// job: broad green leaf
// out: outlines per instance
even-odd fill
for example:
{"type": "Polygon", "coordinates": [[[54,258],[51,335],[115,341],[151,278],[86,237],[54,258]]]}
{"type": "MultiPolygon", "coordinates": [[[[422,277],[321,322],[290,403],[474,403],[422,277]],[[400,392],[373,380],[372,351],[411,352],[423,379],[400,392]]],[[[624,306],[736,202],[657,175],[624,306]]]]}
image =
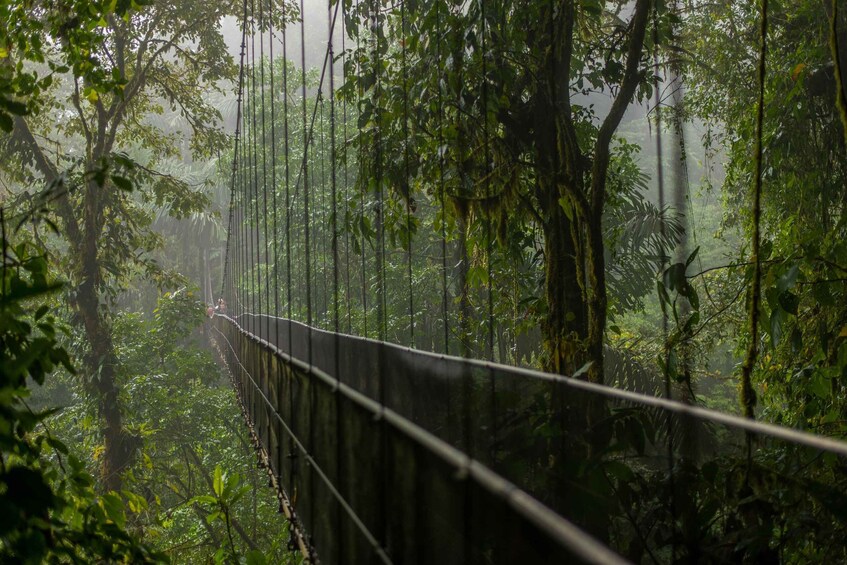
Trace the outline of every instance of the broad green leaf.
{"type": "Polygon", "coordinates": [[[107,493],[101,497],[101,503],[108,518],[117,525],[122,528],[125,526],[125,521],[126,521],[123,502],[119,495],[115,493],[107,493]]]}
{"type": "Polygon", "coordinates": [[[261,551],[257,550],[250,550],[246,555],[246,565],[266,565],[267,561],[264,555],[261,551]]]}
{"type": "Polygon", "coordinates": [[[220,465],[216,465],[213,476],[213,491],[218,498],[222,498],[224,487],[224,482],[223,471],[220,465]]]}

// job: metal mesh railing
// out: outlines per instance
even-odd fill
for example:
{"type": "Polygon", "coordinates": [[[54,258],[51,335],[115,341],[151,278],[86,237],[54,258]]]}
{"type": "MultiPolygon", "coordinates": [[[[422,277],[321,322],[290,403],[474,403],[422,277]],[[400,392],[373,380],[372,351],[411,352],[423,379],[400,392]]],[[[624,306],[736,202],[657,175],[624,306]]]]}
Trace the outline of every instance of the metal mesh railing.
{"type": "Polygon", "coordinates": [[[323,563],[564,563],[577,562],[604,563],[624,562],[620,557],[484,465],[394,411],[333,378],[316,365],[306,364],[243,330],[228,318],[218,316],[214,320],[219,349],[235,380],[239,397],[273,468],[296,510],[297,518],[323,563]]]}
{"type": "MultiPolygon", "coordinates": [[[[841,442],[662,399],[530,370],[422,352],[395,345],[315,329],[283,319],[247,315],[240,321],[287,358],[312,360],[300,363],[304,370],[327,376],[331,387],[342,386],[378,414],[387,411],[492,472],[632,560],[664,562],[679,559],[705,559],[718,562],[767,559],[788,552],[805,557],[847,559],[847,545],[840,533],[847,524],[847,445],[841,442]]],[[[316,411],[324,417],[311,439],[324,446],[338,442],[348,462],[360,456],[371,462],[347,477],[350,485],[382,471],[377,463],[386,454],[370,442],[373,426],[347,428],[350,415],[314,392],[302,378],[287,388],[283,396],[290,404],[281,411],[284,421],[312,424],[316,411]]],[[[398,451],[389,458],[410,474],[430,472],[418,461],[416,448],[409,452],[398,451]]],[[[415,506],[415,486],[405,483],[390,491],[401,506],[415,506]]],[[[466,518],[474,531],[489,532],[488,510],[466,518]]],[[[374,494],[366,491],[351,495],[362,505],[374,494]]],[[[421,520],[430,520],[431,507],[424,507],[421,520]]],[[[471,532],[471,539],[485,537],[471,532]]]]}

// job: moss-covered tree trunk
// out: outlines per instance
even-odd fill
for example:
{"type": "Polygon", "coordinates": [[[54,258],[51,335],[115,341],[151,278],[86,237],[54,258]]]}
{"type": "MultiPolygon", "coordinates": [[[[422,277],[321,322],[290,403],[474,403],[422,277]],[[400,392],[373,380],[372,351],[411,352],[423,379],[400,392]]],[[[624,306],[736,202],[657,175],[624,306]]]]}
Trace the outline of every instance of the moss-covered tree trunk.
{"type": "Polygon", "coordinates": [[[542,10],[540,21],[550,22],[549,29],[539,32],[540,45],[536,49],[545,54],[538,76],[537,87],[531,106],[534,156],[537,178],[535,187],[544,242],[544,292],[547,309],[542,325],[545,371],[570,376],[586,362],[585,347],[588,325],[584,288],[585,276],[579,221],[567,197],[567,188],[579,190],[582,179],[582,158],[571,120],[569,97],[570,62],[573,45],[573,5],[563,6],[554,17],[552,5],[542,10]]]}
{"type": "MultiPolygon", "coordinates": [[[[116,358],[110,327],[101,302],[102,268],[98,247],[104,226],[103,210],[108,187],[89,178],[79,192],[80,205],[75,205],[68,192],[60,192],[56,202],[57,212],[61,218],[69,246],[69,261],[74,269],[72,280],[78,285],[71,291],[70,302],[79,315],[90,350],[84,360],[91,386],[97,397],[98,410],[103,420],[103,432],[104,448],[101,463],[102,485],[105,490],[121,490],[121,473],[131,462],[134,449],[132,437],[123,426],[116,369],[116,358]]],[[[49,185],[59,181],[59,173],[40,148],[27,124],[23,118],[16,118],[13,134],[17,148],[27,154],[49,185]]],[[[85,170],[93,171],[101,165],[101,159],[110,149],[106,133],[106,123],[103,119],[97,131],[101,136],[98,142],[92,144],[85,170]]]]}
{"type": "MultiPolygon", "coordinates": [[[[608,306],[607,301],[605,251],[602,220],[605,208],[607,176],[610,162],[612,138],[642,78],[641,59],[651,0],[636,0],[623,80],[609,113],[600,125],[591,153],[584,152],[580,147],[570,99],[570,68],[573,51],[576,8],[573,3],[566,3],[551,21],[548,38],[552,39],[535,105],[534,131],[538,181],[536,195],[540,206],[545,240],[545,295],[548,309],[543,325],[547,370],[561,374],[572,374],[586,363],[591,362],[586,378],[598,384],[604,381],[603,347],[608,306]]],[[[552,465],[558,507],[601,541],[609,536],[609,519],[602,500],[593,500],[572,488],[573,484],[591,482],[595,477],[581,475],[586,463],[604,451],[606,441],[592,433],[593,424],[604,417],[607,410],[602,399],[596,396],[580,399],[578,393],[564,391],[559,386],[553,392],[551,416],[559,431],[558,456],[552,465]]]]}
{"type": "Polygon", "coordinates": [[[842,0],[823,0],[824,8],[830,21],[830,49],[832,56],[834,68],[836,104],[842,124],[845,141],[847,141],[847,9],[842,0]]]}
{"type": "Polygon", "coordinates": [[[123,425],[117,380],[115,352],[110,327],[100,310],[99,294],[96,282],[98,277],[99,269],[96,252],[96,238],[86,233],[84,245],[80,246],[82,265],[81,282],[77,288],[76,295],[73,301],[81,319],[90,348],[85,364],[90,375],[92,386],[97,393],[98,409],[103,421],[103,435],[104,447],[101,464],[102,485],[105,490],[121,490],[121,473],[132,461],[132,442],[123,425]]]}
{"type": "Polygon", "coordinates": [[[547,310],[542,326],[545,355],[545,370],[564,375],[572,374],[585,363],[585,340],[587,333],[586,307],[583,291],[584,270],[580,258],[581,254],[575,241],[573,225],[561,206],[553,179],[540,182],[540,198],[544,199],[544,223],[543,227],[545,260],[545,272],[544,287],[547,310]]]}

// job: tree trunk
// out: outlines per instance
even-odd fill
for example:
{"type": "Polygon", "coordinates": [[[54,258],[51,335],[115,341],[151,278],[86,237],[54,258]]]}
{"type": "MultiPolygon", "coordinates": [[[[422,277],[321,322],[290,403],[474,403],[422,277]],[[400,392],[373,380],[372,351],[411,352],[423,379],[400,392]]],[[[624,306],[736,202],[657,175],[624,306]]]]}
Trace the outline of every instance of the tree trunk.
{"type": "Polygon", "coordinates": [[[579,220],[574,209],[567,214],[563,205],[564,185],[579,182],[580,175],[579,150],[574,137],[565,139],[562,130],[568,124],[560,124],[558,119],[550,119],[561,114],[556,95],[557,62],[543,67],[549,69],[545,88],[540,88],[534,104],[535,159],[537,167],[536,195],[541,211],[545,258],[545,293],[547,312],[542,327],[545,358],[544,370],[558,374],[571,375],[585,363],[585,339],[587,335],[587,312],[584,291],[585,274],[580,242],[579,220]]]}
{"type": "MultiPolygon", "coordinates": [[[[103,420],[103,432],[104,448],[101,467],[103,489],[107,491],[120,491],[122,484],[121,474],[131,462],[138,440],[126,432],[123,426],[116,372],[116,359],[110,326],[101,313],[99,293],[100,271],[97,249],[98,221],[94,206],[89,203],[85,210],[85,229],[82,241],[72,247],[78,263],[82,268],[79,274],[81,279],[74,301],[82,320],[90,350],[89,357],[85,360],[95,390],[98,396],[98,407],[103,420]]],[[[100,188],[96,187],[88,187],[92,193],[100,188]]]]}
{"type": "Polygon", "coordinates": [[[841,0],[823,0],[824,7],[832,27],[830,33],[830,48],[835,68],[835,83],[836,105],[842,125],[845,141],[847,143],[847,9],[838,4],[841,0]]]}
{"type": "Polygon", "coordinates": [[[547,199],[544,205],[547,215],[543,228],[545,257],[545,296],[547,304],[547,313],[542,325],[544,347],[546,355],[545,370],[564,375],[572,375],[585,363],[586,311],[582,287],[583,268],[578,258],[579,252],[574,240],[573,226],[559,203],[557,190],[549,188],[543,191],[547,199]]]}

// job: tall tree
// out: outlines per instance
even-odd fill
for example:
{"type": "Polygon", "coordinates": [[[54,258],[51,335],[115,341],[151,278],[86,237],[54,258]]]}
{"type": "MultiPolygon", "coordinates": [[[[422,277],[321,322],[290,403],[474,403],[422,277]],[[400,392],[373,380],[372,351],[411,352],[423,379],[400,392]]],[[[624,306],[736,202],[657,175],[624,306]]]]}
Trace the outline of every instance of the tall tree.
{"type": "MultiPolygon", "coordinates": [[[[762,340],[762,352],[753,377],[758,380],[763,416],[796,426],[813,426],[840,434],[844,428],[834,415],[843,410],[844,386],[838,378],[847,363],[843,350],[845,279],[847,251],[843,243],[847,226],[847,162],[843,128],[838,107],[840,65],[847,54],[842,28],[832,3],[815,0],[790,5],[771,4],[765,92],[763,175],[761,223],[762,298],[760,336],[741,331],[742,340],[762,340]]],[[[704,3],[686,15],[683,40],[691,56],[686,56],[685,75],[689,87],[687,105],[693,114],[713,125],[710,150],[726,154],[726,174],[722,188],[725,200],[724,224],[752,232],[749,193],[753,171],[751,164],[755,128],[758,3],[750,1],[723,5],[704,3]]],[[[724,274],[727,285],[745,284],[751,274],[745,249],[736,260],[741,266],[724,274]]],[[[717,318],[727,325],[736,323],[731,318],[717,318]]]]}
{"type": "Polygon", "coordinates": [[[631,101],[648,91],[645,39],[653,4],[650,0],[634,2],[462,2],[447,0],[426,0],[379,12],[375,3],[359,3],[361,25],[353,24],[352,33],[362,39],[351,63],[358,71],[345,92],[353,100],[361,99],[362,146],[367,155],[375,146],[378,157],[363,160],[370,174],[360,178],[381,178],[387,188],[409,199],[408,171],[435,197],[450,200],[463,225],[474,219],[505,226],[511,214],[524,215],[543,232],[545,313],[542,325],[548,370],[571,375],[590,360],[589,379],[603,381],[603,344],[608,308],[603,218],[606,208],[614,136],[631,101]],[[585,94],[594,88],[610,98],[610,106],[601,116],[585,104],[585,94]],[[381,39],[384,35],[404,38],[400,45],[381,39]],[[437,186],[443,181],[446,187],[442,196],[437,186]],[[416,102],[407,113],[408,99],[416,102]],[[408,113],[408,132],[402,117],[408,113]]]}
{"type": "MultiPolygon", "coordinates": [[[[157,279],[157,269],[144,253],[158,246],[158,239],[149,229],[152,219],[147,203],[168,207],[170,215],[181,217],[204,208],[208,200],[201,190],[175,176],[156,171],[167,158],[208,158],[227,144],[219,112],[206,101],[205,92],[228,89],[238,70],[227,50],[220,28],[223,17],[244,15],[244,4],[203,0],[174,2],[155,2],[125,17],[107,13],[94,30],[97,39],[81,66],[96,65],[115,87],[107,89],[78,72],[54,82],[47,111],[38,116],[16,116],[8,146],[18,160],[6,162],[6,172],[27,183],[43,182],[49,188],[38,197],[50,201],[67,244],[63,257],[73,286],[68,298],[83,328],[88,347],[85,363],[90,384],[97,397],[103,422],[102,478],[105,489],[120,489],[122,472],[132,460],[139,441],[124,426],[121,411],[119,375],[111,332],[112,299],[135,271],[157,279]],[[151,118],[168,108],[179,113],[184,125],[172,132],[152,126],[151,118]],[[129,151],[140,157],[129,159],[129,151]]],[[[73,30],[77,15],[71,11],[60,11],[62,26],[73,30]]],[[[9,61],[24,60],[25,49],[11,50],[9,61]]],[[[48,48],[45,60],[57,55],[48,48]]],[[[275,9],[275,17],[281,20],[281,9],[275,9]]]]}

